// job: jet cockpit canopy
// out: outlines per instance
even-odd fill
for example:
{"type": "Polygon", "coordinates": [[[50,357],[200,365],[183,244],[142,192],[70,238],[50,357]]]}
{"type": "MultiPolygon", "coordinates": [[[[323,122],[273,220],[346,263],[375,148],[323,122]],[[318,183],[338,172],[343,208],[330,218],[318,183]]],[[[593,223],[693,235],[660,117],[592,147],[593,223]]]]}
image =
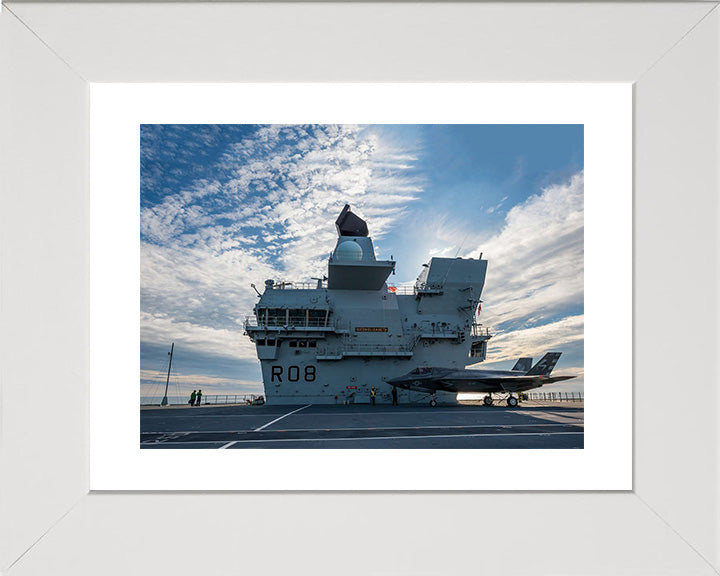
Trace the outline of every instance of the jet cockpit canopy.
{"type": "Polygon", "coordinates": [[[435,369],[432,367],[418,367],[416,368],[410,372],[410,374],[415,375],[427,375],[432,374],[435,369]]]}

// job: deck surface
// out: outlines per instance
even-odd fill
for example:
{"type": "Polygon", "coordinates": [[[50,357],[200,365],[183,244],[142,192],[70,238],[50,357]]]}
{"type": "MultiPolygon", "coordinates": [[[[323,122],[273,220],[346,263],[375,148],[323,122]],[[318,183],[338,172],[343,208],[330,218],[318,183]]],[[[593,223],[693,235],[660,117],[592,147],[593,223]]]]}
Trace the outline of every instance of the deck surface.
{"type": "Polygon", "coordinates": [[[511,449],[541,448],[545,449],[584,448],[584,409],[582,403],[544,403],[531,401],[513,409],[503,406],[460,405],[431,407],[424,405],[389,406],[347,405],[248,406],[244,405],[185,407],[141,410],[141,449],[236,449],[329,448],[336,449],[359,448],[458,448],[511,449]]]}

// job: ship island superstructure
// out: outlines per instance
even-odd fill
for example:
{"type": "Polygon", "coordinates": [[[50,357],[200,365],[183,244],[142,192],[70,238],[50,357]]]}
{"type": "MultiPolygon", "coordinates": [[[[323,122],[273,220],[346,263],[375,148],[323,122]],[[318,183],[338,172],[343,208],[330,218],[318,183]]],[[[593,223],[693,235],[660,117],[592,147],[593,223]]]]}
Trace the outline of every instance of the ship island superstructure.
{"type": "MultiPolygon", "coordinates": [[[[300,283],[266,280],[265,288],[245,325],[245,332],[255,344],[261,365],[266,401],[271,404],[336,404],[369,402],[371,388],[375,387],[377,403],[390,403],[392,387],[384,381],[424,366],[463,367],[484,361],[490,332],[477,322],[488,262],[480,258],[432,258],[422,269],[414,285],[407,289],[388,286],[387,280],[395,270],[395,260],[377,260],[366,222],[345,206],[336,222],[337,243],[329,258],[327,276],[310,283],[300,283]]],[[[401,402],[427,402],[430,395],[415,391],[398,390],[401,402]]],[[[455,394],[438,392],[436,400],[442,403],[456,403],[455,394]]]]}

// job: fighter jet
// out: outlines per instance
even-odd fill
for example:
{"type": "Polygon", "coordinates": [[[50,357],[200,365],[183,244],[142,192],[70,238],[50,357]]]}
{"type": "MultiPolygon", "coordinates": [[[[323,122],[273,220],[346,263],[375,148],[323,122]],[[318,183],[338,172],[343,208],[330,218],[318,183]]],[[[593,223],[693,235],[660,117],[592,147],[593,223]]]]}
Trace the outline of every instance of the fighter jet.
{"type": "Polygon", "coordinates": [[[483,402],[488,406],[493,404],[492,392],[508,392],[507,406],[514,407],[518,405],[518,397],[512,394],[540,387],[547,384],[575,378],[575,376],[549,376],[561,355],[561,352],[548,352],[531,368],[532,358],[520,358],[511,371],[489,370],[460,370],[452,368],[428,367],[419,367],[402,376],[386,380],[387,384],[410,390],[428,392],[432,395],[430,405],[437,406],[435,395],[437,391],[469,393],[486,392],[483,402]]]}

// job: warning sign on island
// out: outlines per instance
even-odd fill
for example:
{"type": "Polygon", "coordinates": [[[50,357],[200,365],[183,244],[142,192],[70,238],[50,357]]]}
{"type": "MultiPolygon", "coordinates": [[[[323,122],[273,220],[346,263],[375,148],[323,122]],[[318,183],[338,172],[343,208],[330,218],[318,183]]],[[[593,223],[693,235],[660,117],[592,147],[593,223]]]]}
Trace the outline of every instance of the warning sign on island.
{"type": "Polygon", "coordinates": [[[388,332],[388,328],[386,327],[355,327],[355,331],[358,332],[388,332]]]}

